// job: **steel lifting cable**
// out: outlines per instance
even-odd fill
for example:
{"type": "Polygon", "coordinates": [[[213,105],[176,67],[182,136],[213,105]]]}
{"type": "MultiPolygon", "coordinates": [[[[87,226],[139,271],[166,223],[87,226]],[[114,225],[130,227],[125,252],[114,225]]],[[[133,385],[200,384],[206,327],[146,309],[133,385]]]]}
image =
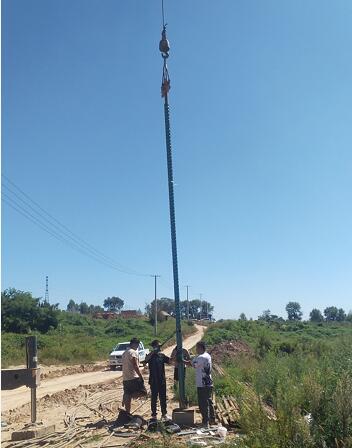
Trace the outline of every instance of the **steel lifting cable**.
{"type": "Polygon", "coordinates": [[[159,49],[161,53],[163,60],[163,70],[162,77],[161,94],[164,98],[168,93],[170,89],[170,79],[167,64],[167,58],[169,57],[169,53],[170,47],[169,42],[166,36],[166,28],[167,24],[165,23],[164,6],[164,0],[162,0],[162,22],[163,26],[162,33],[162,37],[159,44],[159,49]]]}
{"type": "Polygon", "coordinates": [[[164,7],[164,0],[161,0],[162,17],[162,19],[163,29],[165,26],[165,22],[164,7]]]}

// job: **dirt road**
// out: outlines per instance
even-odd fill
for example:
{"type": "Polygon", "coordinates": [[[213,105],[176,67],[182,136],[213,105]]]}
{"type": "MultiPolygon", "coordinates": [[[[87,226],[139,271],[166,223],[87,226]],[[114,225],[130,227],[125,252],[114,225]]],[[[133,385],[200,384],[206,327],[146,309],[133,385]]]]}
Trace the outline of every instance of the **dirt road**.
{"type": "MultiPolygon", "coordinates": [[[[37,391],[37,398],[39,399],[47,395],[51,395],[55,393],[69,389],[73,389],[80,386],[111,382],[122,376],[122,371],[117,371],[103,370],[103,371],[83,373],[68,375],[56,378],[41,381],[40,386],[37,391]]],[[[15,390],[1,392],[1,409],[3,413],[11,409],[14,409],[30,402],[30,390],[24,386],[15,390]]],[[[192,348],[202,337],[204,333],[205,327],[196,325],[197,332],[190,336],[184,340],[184,347],[188,349],[192,348]]],[[[167,355],[170,355],[173,347],[169,347],[164,350],[167,355]]]]}

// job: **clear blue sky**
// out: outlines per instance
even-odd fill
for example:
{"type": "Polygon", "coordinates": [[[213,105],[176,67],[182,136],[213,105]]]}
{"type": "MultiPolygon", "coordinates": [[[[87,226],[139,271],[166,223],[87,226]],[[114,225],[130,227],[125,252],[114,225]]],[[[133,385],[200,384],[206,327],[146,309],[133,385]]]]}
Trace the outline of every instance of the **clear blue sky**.
{"type": "MultiPolygon", "coordinates": [[[[180,285],[191,284],[191,298],[201,293],[216,306],[216,317],[257,316],[265,309],[284,316],[287,301],[299,300],[306,316],[313,307],[335,306],[352,309],[352,1],[298,0],[287,2],[280,0],[165,0],[171,51],[169,64],[172,86],[170,95],[174,157],[180,285]]],[[[2,172],[44,208],[82,238],[118,262],[143,273],[158,273],[163,276],[158,295],[173,297],[163,112],[160,90],[162,62],[158,50],[161,28],[160,1],[76,0],[2,0],[2,100],[2,172]]],[[[5,204],[2,219],[2,288],[15,287],[44,297],[46,274],[50,280],[50,300],[65,307],[70,298],[100,305],[107,296],[120,295],[130,308],[141,307],[153,297],[153,278],[125,275],[82,255],[48,235],[5,204]]]]}

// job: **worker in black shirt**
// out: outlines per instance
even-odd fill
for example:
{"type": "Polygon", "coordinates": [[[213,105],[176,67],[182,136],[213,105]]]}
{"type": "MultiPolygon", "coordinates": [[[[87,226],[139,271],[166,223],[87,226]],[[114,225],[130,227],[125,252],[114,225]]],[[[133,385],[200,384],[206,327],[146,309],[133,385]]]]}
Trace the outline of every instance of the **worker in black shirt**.
{"type": "Polygon", "coordinates": [[[165,364],[170,364],[170,358],[163,353],[161,353],[161,343],[157,339],[151,342],[152,352],[146,356],[145,363],[147,363],[149,368],[149,382],[151,389],[151,407],[152,419],[157,419],[157,400],[159,395],[161,411],[163,420],[168,420],[167,411],[166,383],[165,370],[165,364]]]}

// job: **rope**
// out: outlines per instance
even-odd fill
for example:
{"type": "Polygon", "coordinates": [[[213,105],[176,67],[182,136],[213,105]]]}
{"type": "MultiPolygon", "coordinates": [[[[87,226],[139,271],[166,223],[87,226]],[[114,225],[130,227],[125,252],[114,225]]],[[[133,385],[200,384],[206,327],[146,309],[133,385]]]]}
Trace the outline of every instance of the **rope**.
{"type": "Polygon", "coordinates": [[[161,0],[162,14],[162,22],[164,28],[165,26],[165,22],[164,7],[164,0],[161,0]]]}

